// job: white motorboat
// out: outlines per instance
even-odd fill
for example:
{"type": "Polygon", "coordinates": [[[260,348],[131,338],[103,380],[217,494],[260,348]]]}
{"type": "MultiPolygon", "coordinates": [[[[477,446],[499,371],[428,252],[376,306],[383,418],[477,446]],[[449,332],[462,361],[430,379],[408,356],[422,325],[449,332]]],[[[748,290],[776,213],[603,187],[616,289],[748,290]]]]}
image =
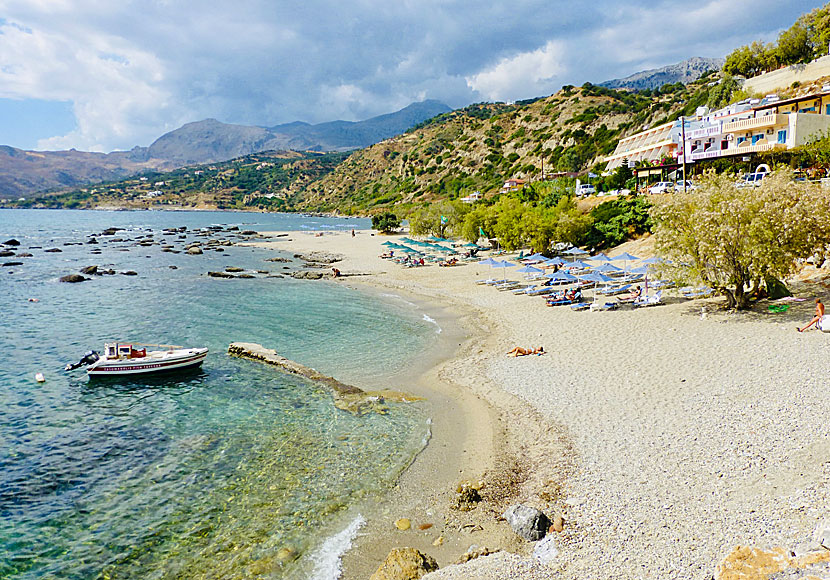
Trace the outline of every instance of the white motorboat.
{"type": "Polygon", "coordinates": [[[157,373],[194,368],[202,364],[208,352],[208,348],[187,348],[169,345],[149,345],[117,343],[106,343],[103,357],[93,351],[87,353],[81,361],[75,365],[67,365],[67,371],[87,363],[87,372],[89,376],[119,376],[157,373]],[[147,350],[147,347],[159,347],[165,350],[147,350]]]}

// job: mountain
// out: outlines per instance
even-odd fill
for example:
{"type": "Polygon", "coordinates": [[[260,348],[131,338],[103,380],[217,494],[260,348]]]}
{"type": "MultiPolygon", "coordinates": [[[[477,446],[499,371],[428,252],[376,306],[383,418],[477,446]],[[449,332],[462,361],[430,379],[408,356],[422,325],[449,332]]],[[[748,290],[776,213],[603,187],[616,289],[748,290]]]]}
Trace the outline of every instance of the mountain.
{"type": "Polygon", "coordinates": [[[187,165],[219,162],[262,151],[281,150],[312,151],[343,151],[365,147],[401,133],[417,124],[452,109],[437,101],[428,100],[412,104],[396,112],[357,122],[336,121],[314,125],[300,122],[290,123],[270,128],[228,124],[212,119],[189,123],[162,136],[148,147],[136,147],[129,151],[118,151],[106,154],[76,151],[27,151],[7,146],[0,146],[0,197],[15,198],[45,191],[66,189],[106,181],[118,180],[145,170],[169,170],[187,165]]]}
{"type": "Polygon", "coordinates": [[[682,83],[687,84],[697,80],[708,72],[720,70],[724,63],[724,58],[713,58],[693,57],[680,63],[660,68],[642,71],[621,79],[615,79],[604,82],[600,85],[614,89],[622,89],[639,90],[659,88],[666,84],[682,83]]]}
{"type": "Polygon", "coordinates": [[[179,165],[218,162],[262,151],[272,150],[319,151],[341,151],[363,148],[403,132],[422,121],[452,110],[434,99],[412,104],[396,112],[357,122],[335,121],[313,125],[300,122],[278,125],[270,128],[227,124],[211,119],[187,124],[159,138],[147,150],[147,158],[152,159],[162,159],[179,165]]]}

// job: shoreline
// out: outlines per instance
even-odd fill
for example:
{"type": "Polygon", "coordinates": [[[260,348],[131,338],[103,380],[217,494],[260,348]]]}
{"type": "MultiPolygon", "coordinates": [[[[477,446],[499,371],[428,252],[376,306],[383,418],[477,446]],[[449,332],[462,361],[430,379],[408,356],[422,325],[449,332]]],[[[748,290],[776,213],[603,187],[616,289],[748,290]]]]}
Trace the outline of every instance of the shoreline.
{"type": "MultiPolygon", "coordinates": [[[[523,503],[565,518],[565,530],[553,538],[560,553],[547,567],[527,559],[485,557],[461,566],[447,566],[471,544],[527,556],[535,544],[520,540],[487,504],[463,515],[447,509],[448,527],[467,516],[483,529],[458,533],[453,554],[428,545],[423,551],[437,559],[442,568],[429,578],[468,578],[502,578],[521,561],[523,578],[645,577],[710,578],[718,562],[738,546],[779,546],[788,550],[808,540],[830,505],[830,439],[824,426],[830,422],[824,384],[826,339],[820,332],[794,333],[794,325],[812,317],[810,302],[793,303],[787,313],[720,311],[718,299],[687,301],[667,293],[665,306],[605,313],[545,307],[542,300],[514,296],[472,283],[491,272],[473,263],[453,268],[403,268],[380,259],[382,237],[363,230],[354,238],[345,231],[318,236],[292,231],[293,242],[255,244],[285,251],[324,251],[347,256],[337,266],[345,272],[371,274],[334,283],[412,293],[470,318],[470,340],[434,372],[446,388],[454,386],[494,408],[495,437],[491,465],[510,458],[485,486],[485,501],[523,503]],[[539,357],[506,358],[504,354],[510,347],[544,345],[549,354],[539,357]],[[508,490],[507,497],[499,497],[494,490],[508,490]]],[[[396,546],[414,545],[415,533],[397,531],[391,522],[407,514],[393,512],[366,536],[396,546]]],[[[363,539],[344,557],[348,578],[366,577],[381,561],[373,561],[352,576],[351,560],[366,556],[363,539]]],[[[827,294],[825,286],[796,283],[794,288],[802,297],[827,294]]],[[[416,481],[424,456],[402,475],[402,488],[416,481]]],[[[640,240],[617,250],[648,256],[649,246],[640,240]]],[[[443,497],[431,501],[446,504],[453,491],[434,484],[443,497]]],[[[431,496],[416,489],[413,493],[429,501],[431,496]]]]}
{"type": "MultiPolygon", "coordinates": [[[[397,485],[384,496],[342,559],[344,579],[365,579],[375,572],[392,548],[407,545],[435,557],[442,569],[455,563],[472,545],[527,554],[532,545],[520,540],[500,518],[504,510],[532,489],[564,486],[564,479],[555,469],[571,463],[571,443],[560,433],[549,443],[538,441],[540,433],[550,435],[551,423],[518,397],[501,389],[479,370],[491,350],[499,351],[505,330],[487,312],[455,298],[399,281],[377,268],[368,275],[331,280],[371,294],[395,294],[412,303],[436,321],[442,330],[438,345],[431,345],[429,359],[417,365],[418,383],[401,389],[426,398],[432,422],[432,438],[402,473],[397,485]],[[460,482],[483,483],[481,504],[468,513],[450,508],[460,482]],[[403,516],[413,521],[411,530],[397,531],[393,522],[403,516]],[[418,524],[433,524],[428,530],[417,530],[418,524]],[[543,458],[558,456],[552,463],[543,458]],[[434,545],[439,536],[444,542],[434,545]]],[[[327,232],[324,236],[294,232],[263,232],[262,234],[289,233],[292,241],[247,243],[254,246],[286,252],[317,251],[335,236],[347,238],[349,232],[327,232]]],[[[337,266],[348,270],[359,269],[364,265],[350,263],[350,253],[327,246],[326,251],[345,255],[337,266]]],[[[370,238],[371,230],[361,230],[358,237],[370,238]]]]}

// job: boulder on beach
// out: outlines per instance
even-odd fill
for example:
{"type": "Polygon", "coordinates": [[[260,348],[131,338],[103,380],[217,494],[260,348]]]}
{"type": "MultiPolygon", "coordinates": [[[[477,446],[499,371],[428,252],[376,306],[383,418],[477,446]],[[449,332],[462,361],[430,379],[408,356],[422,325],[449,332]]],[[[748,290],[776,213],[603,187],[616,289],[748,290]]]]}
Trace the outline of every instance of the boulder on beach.
{"type": "Polygon", "coordinates": [[[296,279],[304,279],[313,280],[322,279],[324,275],[322,272],[306,271],[293,272],[292,276],[296,279]]]}
{"type": "Polygon", "coordinates": [[[537,541],[544,538],[551,524],[547,516],[538,509],[528,506],[517,504],[507,509],[503,515],[504,519],[508,522],[515,533],[524,539],[530,541],[537,541]]]}
{"type": "Polygon", "coordinates": [[[416,580],[428,573],[438,570],[438,564],[433,558],[414,548],[406,547],[402,548],[394,548],[388,555],[386,559],[369,580],[416,580]]]}
{"type": "Polygon", "coordinates": [[[85,281],[90,279],[78,274],[71,274],[60,277],[59,280],[60,282],[69,283],[75,283],[85,281]]]}
{"type": "Polygon", "coordinates": [[[306,253],[295,253],[293,257],[308,262],[314,262],[324,264],[329,264],[341,261],[344,257],[342,255],[325,252],[310,252],[306,253]]]}
{"type": "Polygon", "coordinates": [[[16,239],[13,238],[3,242],[3,245],[10,246],[19,246],[20,242],[16,239]]]}

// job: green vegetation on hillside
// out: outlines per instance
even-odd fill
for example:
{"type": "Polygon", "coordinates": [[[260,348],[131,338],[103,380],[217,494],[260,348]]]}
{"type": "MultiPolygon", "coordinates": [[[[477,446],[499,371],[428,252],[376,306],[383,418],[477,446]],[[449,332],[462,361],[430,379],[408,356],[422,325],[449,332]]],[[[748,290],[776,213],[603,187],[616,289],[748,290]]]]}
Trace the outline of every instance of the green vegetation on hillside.
{"type": "Polygon", "coordinates": [[[814,59],[828,54],[828,44],[830,40],[830,4],[825,5],[799,17],[793,25],[779,34],[777,42],[765,44],[756,41],[749,45],[738,48],[727,56],[723,69],[724,73],[749,77],[789,65],[809,62],[814,59]]]}

